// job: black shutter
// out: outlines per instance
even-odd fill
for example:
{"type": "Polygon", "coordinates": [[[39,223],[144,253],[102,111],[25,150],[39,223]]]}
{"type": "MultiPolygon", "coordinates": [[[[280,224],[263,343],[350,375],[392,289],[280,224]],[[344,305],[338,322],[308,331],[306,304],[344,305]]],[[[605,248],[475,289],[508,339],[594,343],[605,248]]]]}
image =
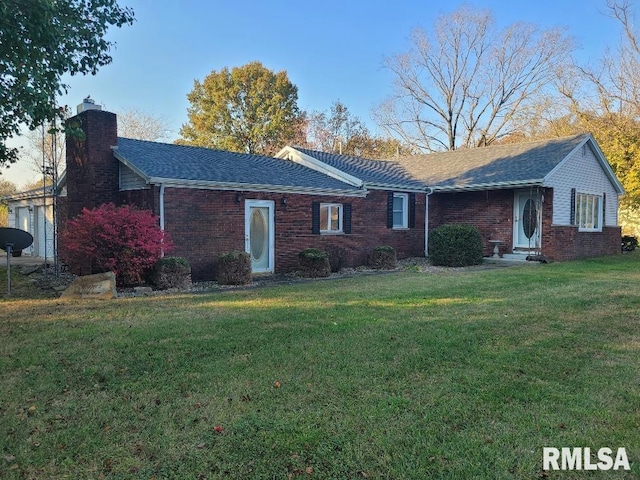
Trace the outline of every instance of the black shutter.
{"type": "Polygon", "coordinates": [[[604,228],[606,224],[606,192],[603,193],[602,210],[602,216],[601,227],[604,228]]]}
{"type": "Polygon", "coordinates": [[[345,234],[350,234],[352,226],[352,203],[343,204],[343,230],[345,234]]]}
{"type": "Polygon", "coordinates": [[[416,222],[416,194],[414,193],[410,193],[409,196],[409,207],[408,205],[409,210],[408,214],[409,214],[408,220],[409,224],[409,228],[415,228],[416,222]]]}
{"type": "Polygon", "coordinates": [[[313,202],[312,205],[312,233],[315,234],[319,234],[320,232],[320,202],[313,202]]]}
{"type": "Polygon", "coordinates": [[[388,192],[387,207],[387,228],[393,228],[393,204],[394,196],[393,192],[388,192]]]}
{"type": "Polygon", "coordinates": [[[576,223],[575,213],[576,205],[576,189],[572,187],[571,191],[570,208],[570,225],[575,225],[576,223]]]}

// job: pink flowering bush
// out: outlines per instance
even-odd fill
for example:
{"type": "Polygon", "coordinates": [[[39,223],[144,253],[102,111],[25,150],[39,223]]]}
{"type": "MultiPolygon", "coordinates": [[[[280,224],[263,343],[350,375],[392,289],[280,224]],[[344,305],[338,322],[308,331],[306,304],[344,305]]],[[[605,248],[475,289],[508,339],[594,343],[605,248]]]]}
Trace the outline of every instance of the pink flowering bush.
{"type": "Polygon", "coordinates": [[[117,207],[110,203],[90,210],[85,208],[74,220],[68,221],[59,241],[60,256],[63,262],[67,264],[72,272],[81,275],[114,271],[118,285],[129,285],[141,283],[147,272],[151,269],[161,256],[173,246],[166,233],[161,231],[158,220],[150,211],[137,209],[128,205],[117,207]]]}

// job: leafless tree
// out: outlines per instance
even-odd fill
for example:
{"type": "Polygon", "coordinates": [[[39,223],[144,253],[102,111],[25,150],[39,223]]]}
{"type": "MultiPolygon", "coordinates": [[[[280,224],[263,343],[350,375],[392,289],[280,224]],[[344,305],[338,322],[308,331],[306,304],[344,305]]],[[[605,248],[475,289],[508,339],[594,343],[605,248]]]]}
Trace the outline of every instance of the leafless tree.
{"type": "Polygon", "coordinates": [[[156,141],[168,141],[171,129],[167,121],[162,117],[153,115],[137,109],[128,109],[118,114],[118,132],[119,136],[141,140],[156,141]]]}
{"type": "Polygon", "coordinates": [[[25,157],[31,162],[32,169],[40,176],[52,177],[54,172],[61,173],[65,168],[66,163],[65,158],[65,139],[59,128],[52,126],[45,127],[41,126],[31,131],[26,135],[27,143],[27,147],[24,153],[25,157]]]}
{"type": "Polygon", "coordinates": [[[449,15],[440,17],[434,28],[428,31],[418,28],[412,32],[409,51],[386,59],[384,65],[394,73],[394,95],[385,101],[374,113],[375,120],[391,134],[426,152],[487,145],[514,133],[533,116],[539,114],[540,99],[551,94],[551,86],[568,60],[575,44],[561,29],[542,30],[531,24],[515,23],[503,29],[496,28],[491,12],[462,7],[449,15]]]}

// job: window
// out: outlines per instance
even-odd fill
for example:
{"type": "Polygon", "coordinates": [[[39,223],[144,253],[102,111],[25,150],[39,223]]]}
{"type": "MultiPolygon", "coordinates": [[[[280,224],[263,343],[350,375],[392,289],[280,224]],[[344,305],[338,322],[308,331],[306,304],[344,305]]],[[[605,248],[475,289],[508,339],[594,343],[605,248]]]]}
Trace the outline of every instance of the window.
{"type": "Polygon", "coordinates": [[[576,193],[575,202],[575,222],[581,231],[602,231],[601,219],[602,215],[601,211],[602,207],[602,197],[598,195],[580,193],[576,193]]]}
{"type": "Polygon", "coordinates": [[[328,204],[322,203],[320,206],[320,233],[343,233],[343,208],[342,204],[328,204]]]}
{"type": "Polygon", "coordinates": [[[393,193],[393,228],[408,228],[408,194],[404,193],[393,193]]]}

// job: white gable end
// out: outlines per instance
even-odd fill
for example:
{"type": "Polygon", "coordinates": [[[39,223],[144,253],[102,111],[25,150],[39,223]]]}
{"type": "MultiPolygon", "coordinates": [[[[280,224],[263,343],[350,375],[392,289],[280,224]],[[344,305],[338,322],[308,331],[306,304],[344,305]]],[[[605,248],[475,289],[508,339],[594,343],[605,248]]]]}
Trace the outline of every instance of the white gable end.
{"type": "Polygon", "coordinates": [[[605,220],[607,226],[617,226],[618,200],[618,192],[610,178],[605,172],[589,140],[575,150],[545,178],[544,187],[553,187],[553,225],[569,225],[571,216],[571,190],[575,189],[576,193],[582,193],[602,196],[606,195],[605,220]]]}

